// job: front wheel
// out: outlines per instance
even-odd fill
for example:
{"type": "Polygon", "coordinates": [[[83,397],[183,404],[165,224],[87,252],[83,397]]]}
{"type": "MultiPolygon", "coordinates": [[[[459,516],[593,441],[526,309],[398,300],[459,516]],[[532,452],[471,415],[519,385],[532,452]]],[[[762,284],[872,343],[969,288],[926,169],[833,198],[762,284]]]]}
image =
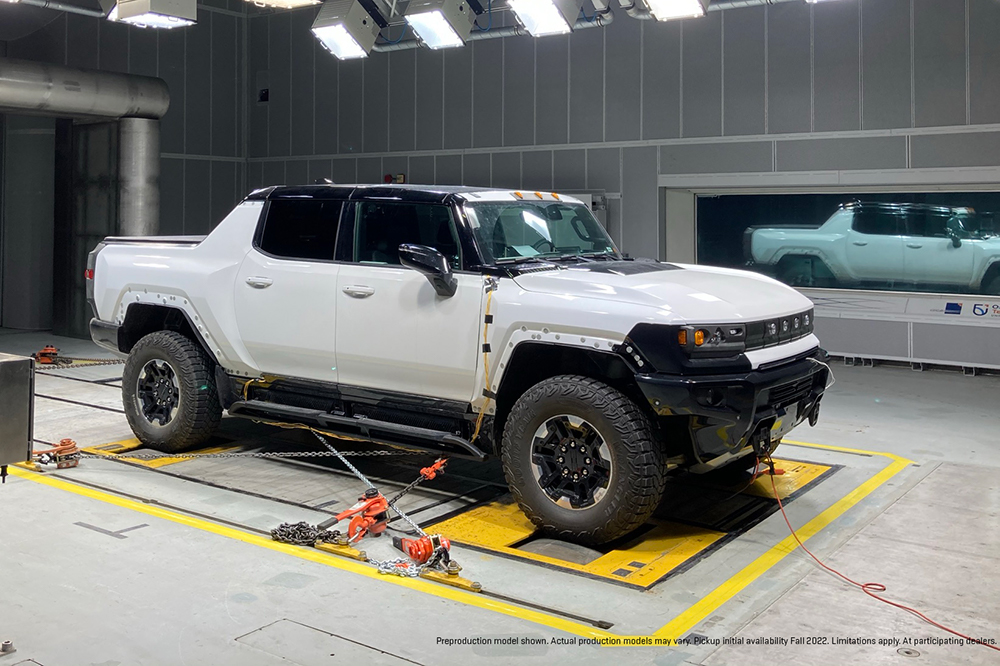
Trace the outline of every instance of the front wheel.
{"type": "Polygon", "coordinates": [[[159,331],[143,337],[130,351],[123,373],[123,404],[128,422],[134,434],[146,446],[163,452],[175,452],[201,444],[214,433],[220,423],[222,411],[216,387],[213,362],[198,344],[181,334],[173,331],[159,331]]]}
{"type": "Polygon", "coordinates": [[[520,508],[533,523],[545,532],[586,544],[600,544],[626,535],[642,525],[656,509],[662,497],[666,480],[662,450],[653,437],[649,422],[637,405],[622,393],[604,383],[587,377],[564,375],[542,381],[525,392],[513,406],[505,425],[502,446],[502,462],[508,485],[520,508]]]}

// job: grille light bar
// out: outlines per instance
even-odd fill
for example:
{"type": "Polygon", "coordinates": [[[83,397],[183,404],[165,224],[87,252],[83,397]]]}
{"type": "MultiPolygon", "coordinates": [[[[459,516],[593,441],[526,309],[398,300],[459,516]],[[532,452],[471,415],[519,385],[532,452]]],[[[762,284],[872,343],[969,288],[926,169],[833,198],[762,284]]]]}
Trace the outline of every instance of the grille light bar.
{"type": "Polygon", "coordinates": [[[367,57],[371,51],[382,27],[386,27],[386,22],[374,7],[367,8],[362,0],[325,0],[312,26],[312,32],[325,48],[341,60],[347,60],[367,57]]]}
{"type": "Polygon", "coordinates": [[[410,26],[424,44],[433,49],[449,48],[462,46],[470,34],[477,15],[467,0],[416,0],[409,5],[404,17],[410,26]]]}
{"type": "Polygon", "coordinates": [[[119,0],[110,10],[107,15],[108,20],[126,23],[139,27],[148,28],[169,29],[194,25],[197,21],[197,5],[196,0],[119,0]]]}
{"type": "Polygon", "coordinates": [[[700,17],[705,15],[710,0],[644,0],[651,14],[659,21],[687,18],[700,17]]]}
{"type": "Polygon", "coordinates": [[[513,11],[528,33],[535,37],[547,35],[569,33],[578,18],[583,4],[583,0],[508,0],[508,6],[513,11]]]}

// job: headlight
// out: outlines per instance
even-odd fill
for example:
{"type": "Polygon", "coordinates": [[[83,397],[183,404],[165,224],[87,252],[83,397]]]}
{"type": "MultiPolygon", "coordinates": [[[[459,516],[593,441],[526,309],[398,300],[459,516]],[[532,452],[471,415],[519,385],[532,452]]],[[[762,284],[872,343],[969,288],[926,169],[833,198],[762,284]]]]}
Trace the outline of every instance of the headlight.
{"type": "Polygon", "coordinates": [[[681,327],[677,332],[677,343],[689,356],[732,356],[745,351],[745,346],[747,330],[743,324],[728,324],[726,325],[698,326],[689,326],[681,327]]]}
{"type": "Polygon", "coordinates": [[[747,324],[747,333],[746,349],[750,350],[773,346],[801,338],[812,333],[814,316],[813,309],[790,316],[747,324]]]}

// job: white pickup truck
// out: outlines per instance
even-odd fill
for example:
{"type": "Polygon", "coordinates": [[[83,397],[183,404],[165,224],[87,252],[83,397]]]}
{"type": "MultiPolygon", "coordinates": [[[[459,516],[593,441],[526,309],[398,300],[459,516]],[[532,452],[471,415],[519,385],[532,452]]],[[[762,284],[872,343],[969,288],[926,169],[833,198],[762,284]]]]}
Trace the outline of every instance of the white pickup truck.
{"type": "Polygon", "coordinates": [[[744,235],[744,252],[750,265],[772,271],[781,282],[800,287],[822,287],[853,286],[879,288],[903,287],[1000,295],[1000,238],[989,220],[969,209],[927,205],[859,202],[842,206],[820,226],[750,227],[744,235]]]}
{"type": "Polygon", "coordinates": [[[624,259],[587,206],[570,196],[466,188],[319,185],[269,188],[253,192],[206,237],[107,238],[90,255],[88,272],[94,341],[127,357],[123,380],[123,405],[136,436],[150,447],[173,452],[203,442],[219,424],[222,412],[266,421],[303,424],[365,441],[479,459],[499,455],[513,496],[538,527],[587,543],[601,543],[627,534],[648,519],[663,495],[666,473],[681,466],[698,472],[768,454],[789,430],[805,420],[815,423],[829,374],[813,332],[812,303],[791,288],[751,272],[624,259]]]}

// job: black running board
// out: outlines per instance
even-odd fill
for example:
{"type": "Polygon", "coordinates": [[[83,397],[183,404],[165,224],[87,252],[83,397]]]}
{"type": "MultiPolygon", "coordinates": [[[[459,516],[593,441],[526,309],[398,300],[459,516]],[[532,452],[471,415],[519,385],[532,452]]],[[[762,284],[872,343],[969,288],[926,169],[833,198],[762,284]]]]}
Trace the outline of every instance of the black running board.
{"type": "Polygon", "coordinates": [[[453,433],[371,419],[366,417],[349,417],[312,409],[253,400],[233,402],[228,411],[231,415],[275,423],[291,422],[313,425],[335,434],[362,438],[373,443],[402,446],[445,454],[454,457],[483,461],[489,456],[471,442],[453,433]]]}

